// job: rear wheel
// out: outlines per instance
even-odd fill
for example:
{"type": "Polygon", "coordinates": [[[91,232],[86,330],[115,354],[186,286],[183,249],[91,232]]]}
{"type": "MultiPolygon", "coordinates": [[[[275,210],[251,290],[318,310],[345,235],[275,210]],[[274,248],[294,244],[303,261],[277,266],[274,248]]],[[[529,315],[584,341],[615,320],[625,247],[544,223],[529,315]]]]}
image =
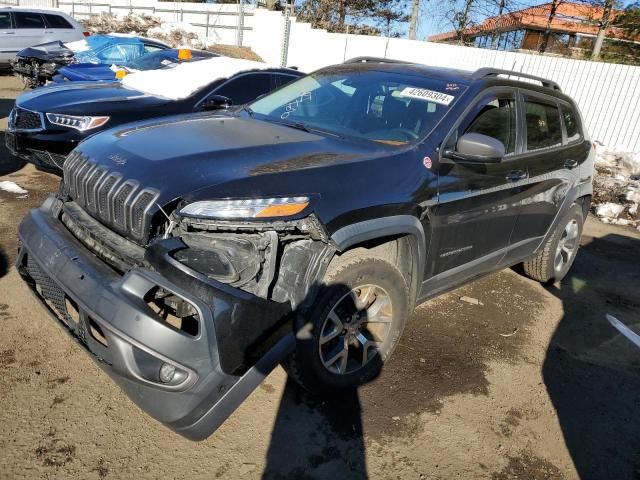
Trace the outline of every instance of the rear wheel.
{"type": "Polygon", "coordinates": [[[578,249],[584,221],[582,208],[575,203],[557,225],[553,233],[537,256],[523,264],[525,274],[529,277],[540,282],[559,281],[566,276],[575,259],[578,249]]]}
{"type": "Polygon", "coordinates": [[[296,350],[284,365],[288,373],[306,389],[315,393],[321,393],[330,390],[355,388],[375,378],[379,373],[386,358],[391,354],[401,335],[408,313],[409,292],[403,276],[393,265],[381,259],[356,256],[329,268],[324,285],[307,317],[298,321],[296,350]]]}

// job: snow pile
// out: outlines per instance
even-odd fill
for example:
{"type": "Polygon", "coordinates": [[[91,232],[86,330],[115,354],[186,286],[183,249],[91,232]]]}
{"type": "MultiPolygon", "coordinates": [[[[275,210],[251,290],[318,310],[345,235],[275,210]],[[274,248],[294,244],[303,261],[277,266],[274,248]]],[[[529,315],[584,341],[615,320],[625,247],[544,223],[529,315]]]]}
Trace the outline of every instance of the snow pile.
{"type": "Polygon", "coordinates": [[[181,22],[167,22],[148,30],[147,36],[151,38],[159,40],[175,48],[180,48],[182,47],[200,49],[208,47],[199,37],[192,25],[181,22]]]}
{"type": "Polygon", "coordinates": [[[593,202],[596,214],[603,222],[621,225],[631,225],[640,228],[640,153],[632,153],[622,149],[612,148],[596,144],[596,154],[593,202]]]}
{"type": "Polygon", "coordinates": [[[139,15],[134,13],[130,13],[125,16],[118,16],[114,14],[106,13],[101,13],[96,15],[92,15],[87,19],[83,21],[84,26],[92,33],[127,33],[146,37],[148,32],[152,28],[157,27],[162,23],[160,19],[156,17],[147,15],[139,15]]]}
{"type": "Polygon", "coordinates": [[[29,192],[18,185],[14,182],[8,181],[0,181],[0,190],[6,191],[12,193],[21,194],[25,194],[29,192]]]}
{"type": "Polygon", "coordinates": [[[238,73],[251,70],[269,68],[266,64],[249,60],[221,57],[216,57],[193,62],[181,63],[172,68],[136,72],[124,77],[121,84],[128,88],[140,91],[150,95],[176,100],[183,99],[216,80],[230,77],[238,73]]]}
{"type": "Polygon", "coordinates": [[[84,23],[87,30],[93,33],[125,33],[155,39],[163,42],[174,48],[186,47],[191,48],[206,48],[205,42],[201,40],[191,24],[179,22],[168,22],[164,23],[157,17],[132,13],[125,16],[119,16],[107,13],[102,13],[90,16],[84,23]]]}

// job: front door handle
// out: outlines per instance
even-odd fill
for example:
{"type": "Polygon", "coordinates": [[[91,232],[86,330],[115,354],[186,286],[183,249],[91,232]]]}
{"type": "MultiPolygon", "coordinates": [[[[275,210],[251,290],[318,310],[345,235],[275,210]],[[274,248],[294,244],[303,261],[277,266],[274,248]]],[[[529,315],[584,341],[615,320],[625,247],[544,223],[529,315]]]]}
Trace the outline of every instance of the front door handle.
{"type": "Polygon", "coordinates": [[[507,173],[506,178],[507,181],[514,182],[527,178],[527,172],[523,170],[514,170],[516,171],[511,171],[507,173]]]}
{"type": "Polygon", "coordinates": [[[16,33],[14,32],[2,32],[3,34],[8,35],[13,35],[16,33]]]}
{"type": "Polygon", "coordinates": [[[563,162],[563,166],[566,168],[570,169],[574,168],[578,166],[578,162],[576,160],[572,159],[568,159],[563,162]]]}

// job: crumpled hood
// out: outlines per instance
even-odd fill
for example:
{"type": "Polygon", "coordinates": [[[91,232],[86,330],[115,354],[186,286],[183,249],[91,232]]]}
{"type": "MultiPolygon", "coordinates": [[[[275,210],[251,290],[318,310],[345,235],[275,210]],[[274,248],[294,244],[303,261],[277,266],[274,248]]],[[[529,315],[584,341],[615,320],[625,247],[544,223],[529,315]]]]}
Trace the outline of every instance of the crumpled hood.
{"type": "Polygon", "coordinates": [[[311,194],[314,188],[312,175],[306,170],[327,167],[336,167],[363,159],[384,151],[376,146],[367,147],[265,121],[227,115],[196,114],[126,125],[106,131],[82,142],[76,150],[110,170],[121,174],[124,179],[135,181],[145,188],[152,188],[160,192],[159,203],[166,204],[180,197],[188,201],[206,198],[225,198],[238,196],[311,194]]]}
{"type": "Polygon", "coordinates": [[[61,61],[66,62],[71,62],[74,56],[74,52],[68,48],[60,41],[54,41],[26,48],[18,52],[15,56],[21,59],[37,59],[43,61],[53,61],[57,62],[61,61]]]}
{"type": "Polygon", "coordinates": [[[45,86],[22,94],[16,99],[16,105],[31,111],[63,113],[81,115],[110,114],[114,108],[114,103],[123,103],[136,98],[137,105],[141,108],[166,104],[166,100],[144,94],[138,91],[122,87],[118,82],[86,82],[75,84],[71,82],[62,84],[45,86]]]}

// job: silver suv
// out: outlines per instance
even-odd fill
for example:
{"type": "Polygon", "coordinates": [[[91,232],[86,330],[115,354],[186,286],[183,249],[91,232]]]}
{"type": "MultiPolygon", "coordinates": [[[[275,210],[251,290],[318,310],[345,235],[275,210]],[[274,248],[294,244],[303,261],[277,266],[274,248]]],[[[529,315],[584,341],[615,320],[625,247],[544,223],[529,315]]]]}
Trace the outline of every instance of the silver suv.
{"type": "Polygon", "coordinates": [[[0,67],[9,65],[10,60],[21,50],[36,45],[55,41],[68,42],[80,40],[88,34],[78,22],[68,15],[56,10],[44,10],[6,7],[0,9],[0,67]]]}

